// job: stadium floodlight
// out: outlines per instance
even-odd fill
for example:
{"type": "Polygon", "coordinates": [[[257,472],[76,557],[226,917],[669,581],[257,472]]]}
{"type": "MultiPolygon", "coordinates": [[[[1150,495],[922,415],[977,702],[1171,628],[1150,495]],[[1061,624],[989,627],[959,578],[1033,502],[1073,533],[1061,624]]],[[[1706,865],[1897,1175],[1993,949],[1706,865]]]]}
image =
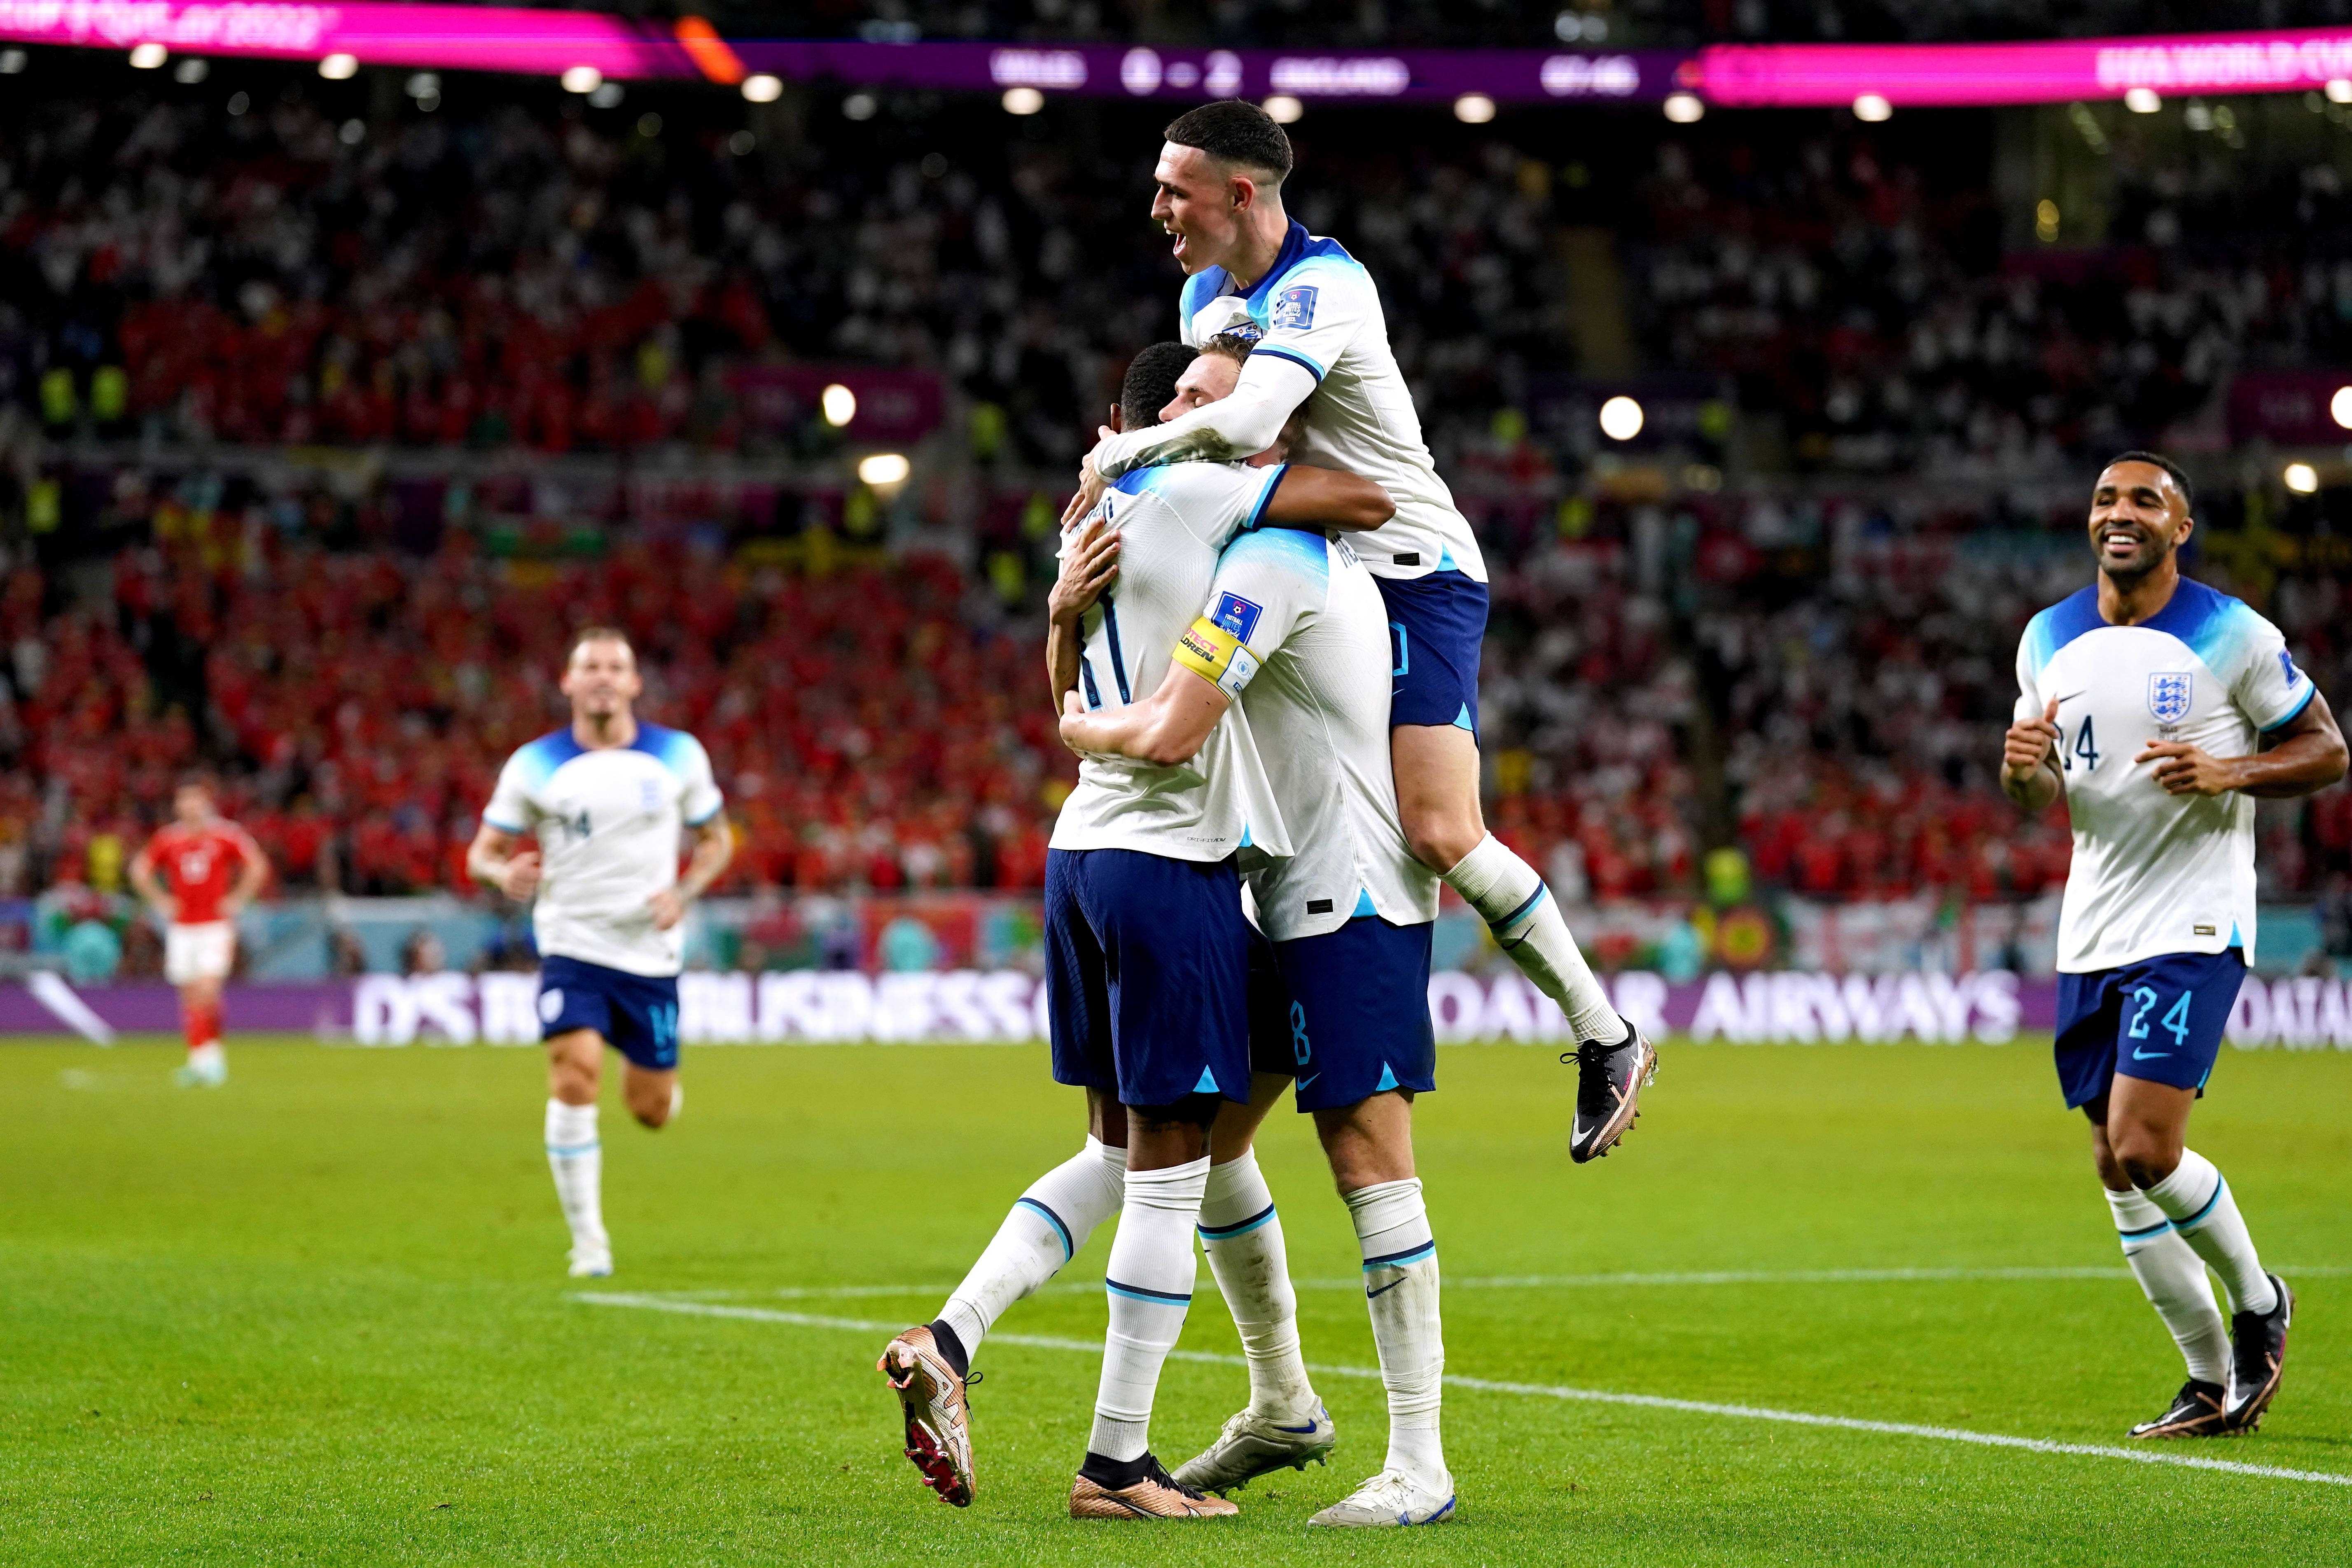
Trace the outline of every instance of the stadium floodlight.
{"type": "Polygon", "coordinates": [[[200,57],[190,57],[182,59],[174,68],[173,74],[175,81],[183,85],[197,85],[206,79],[209,74],[209,62],[200,57]]]}
{"type": "Polygon", "coordinates": [[[2329,101],[2339,104],[2352,103],[2352,79],[2334,79],[2325,83],[2325,93],[2329,101]]]}
{"type": "Polygon", "coordinates": [[[1640,433],[1644,424],[1644,413],[1640,404],[1631,396],[1621,395],[1607,399],[1599,412],[1599,422],[1602,432],[1612,439],[1622,442],[1631,440],[1640,433]]]}
{"type": "Polygon", "coordinates": [[[12,47],[0,50],[0,75],[11,75],[22,73],[27,66],[29,58],[26,50],[12,47]]]}
{"type": "Polygon", "coordinates": [[[856,416],[857,399],[854,392],[845,385],[836,383],[826,385],[821,393],[820,405],[822,416],[828,426],[838,428],[847,426],[856,416]]]}
{"type": "Polygon", "coordinates": [[[1663,107],[1665,117],[1675,124],[1691,124],[1702,119],[1706,111],[1706,107],[1702,100],[1695,94],[1687,92],[1677,92],[1669,95],[1664,100],[1663,107]]]}
{"type": "Polygon", "coordinates": [[[779,77],[766,73],[757,73],[745,77],[740,86],[741,94],[749,102],[766,103],[774,101],[782,96],[782,85],[779,77]]]}
{"type": "Polygon", "coordinates": [[[356,74],[359,61],[350,53],[339,52],[327,55],[319,63],[318,71],[322,78],[332,80],[348,79],[356,74]]]}
{"type": "Polygon", "coordinates": [[[587,101],[594,108],[607,110],[619,107],[625,99],[625,90],[621,83],[608,79],[603,82],[588,94],[587,101]]]}
{"type": "Polygon", "coordinates": [[[1297,121],[1303,115],[1304,104],[1298,98],[1286,94],[1278,94],[1265,99],[1261,106],[1269,118],[1280,124],[1289,124],[1297,121]]]}
{"type": "Polygon", "coordinates": [[[410,74],[404,85],[404,92],[413,99],[421,99],[429,95],[438,96],[442,83],[437,73],[431,71],[419,71],[410,74]]]}
{"type": "Polygon", "coordinates": [[[561,74],[560,81],[564,90],[580,95],[591,94],[603,84],[603,75],[598,68],[590,65],[576,65],[566,68],[561,74]]]}
{"type": "Polygon", "coordinates": [[[1496,117],[1496,108],[1494,99],[1485,94],[1473,92],[1460,96],[1454,101],[1454,111],[1458,121],[1469,124],[1486,124],[1496,117]]]}
{"type": "Polygon", "coordinates": [[[2136,87],[2127,90],[2123,100],[2127,110],[2138,114],[2154,114],[2161,109],[2162,99],[2154,89],[2145,87],[2136,87]]]}
{"type": "Polygon", "coordinates": [[[137,45],[130,51],[129,62],[134,69],[155,69],[163,66],[168,58],[168,50],[161,43],[149,42],[137,45]]]}
{"type": "Polygon", "coordinates": [[[1853,103],[1853,112],[1859,121],[1874,123],[1883,122],[1890,119],[1893,111],[1890,101],[1879,93],[1866,93],[1857,97],[1853,103]]]}
{"type": "Polygon", "coordinates": [[[2315,493],[2319,488],[2319,477],[2315,468],[2308,463],[2296,462],[2286,465],[2282,477],[2286,489],[2296,494],[2308,495],[2315,493]]]}
{"type": "Polygon", "coordinates": [[[1029,116],[1039,112],[1045,106],[1045,95],[1039,89],[1027,86],[1015,86],[1006,89],[1002,96],[1002,106],[1005,112],[1017,116],[1029,116]]]}
{"type": "Polygon", "coordinates": [[[871,488],[885,488],[901,483],[907,479],[911,470],[910,461],[905,455],[895,453],[878,453],[868,456],[858,463],[857,471],[859,479],[871,488]]]}
{"type": "Polygon", "coordinates": [[[344,146],[356,146],[365,138],[366,129],[364,121],[353,117],[342,122],[338,132],[338,139],[344,146]]]}
{"type": "Polygon", "coordinates": [[[860,91],[854,93],[844,99],[840,109],[844,117],[853,121],[862,122],[872,119],[878,111],[878,100],[871,93],[860,91]]]}
{"type": "Polygon", "coordinates": [[[2341,427],[2352,430],[2352,385],[2345,385],[2338,388],[2332,396],[2329,406],[2331,417],[2341,427]]]}

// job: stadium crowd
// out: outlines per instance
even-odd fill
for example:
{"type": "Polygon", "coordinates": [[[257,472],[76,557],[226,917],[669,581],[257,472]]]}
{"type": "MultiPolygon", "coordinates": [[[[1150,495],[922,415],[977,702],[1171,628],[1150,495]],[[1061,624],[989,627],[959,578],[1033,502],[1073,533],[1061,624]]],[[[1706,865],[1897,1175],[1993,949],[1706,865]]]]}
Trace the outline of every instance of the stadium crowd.
{"type": "MultiPolygon", "coordinates": [[[[404,532],[389,498],[227,486],[220,449],[149,488],[17,464],[0,483],[10,542],[0,761],[0,889],[110,876],[178,765],[212,758],[289,883],[385,892],[462,883],[457,861],[498,761],[551,720],[545,689],[562,626],[610,614],[643,637],[654,713],[703,734],[749,834],[732,886],[1034,886],[1068,763],[1038,708],[1033,614],[1048,571],[1036,476],[1066,474],[1125,352],[1165,331],[1171,272],[1139,210],[1149,169],[1080,139],[958,134],[954,123],[812,94],[743,134],[623,107],[418,104],[339,122],[310,87],[276,94],[107,96],[0,134],[0,419],[54,437],[137,437],[167,452],[313,444],[628,457],[667,450],[824,459],[824,432],[747,426],[728,378],[761,363],[879,363],[937,374],[951,401],[928,460],[978,497],[988,548],[941,554],[854,551],[830,570],[730,548],[751,535],[852,521],[859,489],[681,539],[615,521],[593,562],[491,552],[468,527],[404,532]]],[[[2115,447],[2209,426],[2231,372],[2352,353],[2352,265],[2336,258],[2346,214],[2325,169],[2231,192],[2161,169],[2118,199],[2125,247],[2021,256],[1935,158],[1855,129],[1787,141],[1650,128],[1651,152],[1616,170],[1534,139],[1450,132],[1409,154],[1317,137],[1310,116],[1295,210],[1313,229],[1344,236],[1388,293],[1394,342],[1497,578],[1483,713],[1496,823],[1569,897],[1691,891],[1708,842],[1735,838],[1765,885],[1846,897],[1946,887],[1979,898],[2042,891],[2064,876],[2063,831],[2018,819],[1990,786],[2018,629],[2030,611],[2084,581],[2075,500],[2019,500],[2015,480],[2071,481],[2115,447]],[[1687,477],[1644,490],[1570,407],[1599,379],[1575,236],[1610,229],[1640,361],[1737,412],[1651,454],[1687,477]],[[1743,466],[1810,474],[1801,494],[1722,481],[1743,466]]],[[[2349,691],[2336,562],[2285,574],[2214,550],[2197,568],[2277,616],[2322,687],[2349,691]]],[[[2325,889],[2352,873],[2352,815],[2339,792],[2265,813],[2265,874],[2283,890],[2325,889]]],[[[2275,509],[2221,488],[2200,506],[2209,526],[2325,533],[2320,500],[2275,509]]]]}

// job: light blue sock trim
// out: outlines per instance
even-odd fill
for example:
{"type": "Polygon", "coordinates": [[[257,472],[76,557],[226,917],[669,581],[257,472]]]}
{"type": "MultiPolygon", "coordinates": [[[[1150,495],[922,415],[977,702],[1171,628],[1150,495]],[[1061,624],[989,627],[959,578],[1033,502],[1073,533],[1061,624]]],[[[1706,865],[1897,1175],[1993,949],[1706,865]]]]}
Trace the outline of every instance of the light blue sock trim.
{"type": "Polygon", "coordinates": [[[599,1141],[582,1145],[569,1146],[546,1145],[547,1152],[551,1154],[562,1157],[573,1157],[597,1151],[602,1146],[599,1141]]]}

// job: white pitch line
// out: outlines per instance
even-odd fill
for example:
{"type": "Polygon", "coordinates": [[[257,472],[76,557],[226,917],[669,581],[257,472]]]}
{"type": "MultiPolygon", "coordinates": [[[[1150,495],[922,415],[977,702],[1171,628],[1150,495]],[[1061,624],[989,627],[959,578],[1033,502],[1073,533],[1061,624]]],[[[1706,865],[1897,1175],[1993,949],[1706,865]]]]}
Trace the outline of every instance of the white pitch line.
{"type": "MultiPolygon", "coordinates": [[[[2352,1487],[2352,1475],[2296,1469],[2202,1458],[2159,1450],[2064,1442],[1917,1424],[1891,1422],[1618,1392],[1481,1379],[1448,1373],[1443,1380],[1449,1386],[1473,1391],[1612,1405],[1894,1436],[1910,1436],[2046,1454],[2102,1458],[2279,1479],[2352,1487]]],[[[588,1304],[862,1332],[897,1333],[902,1323],[838,1318],[761,1308],[683,1300],[640,1293],[574,1292],[571,1299],[588,1304]]],[[[990,1335],[991,1342],[1100,1355],[1100,1342],[1050,1336],[998,1333],[990,1335]]],[[[1171,1359],[1245,1368],[1244,1357],[1178,1348],[1168,1352],[1171,1359]]],[[[1307,1370],[1319,1375],[1379,1380],[1378,1369],[1310,1363],[1307,1370]]]]}

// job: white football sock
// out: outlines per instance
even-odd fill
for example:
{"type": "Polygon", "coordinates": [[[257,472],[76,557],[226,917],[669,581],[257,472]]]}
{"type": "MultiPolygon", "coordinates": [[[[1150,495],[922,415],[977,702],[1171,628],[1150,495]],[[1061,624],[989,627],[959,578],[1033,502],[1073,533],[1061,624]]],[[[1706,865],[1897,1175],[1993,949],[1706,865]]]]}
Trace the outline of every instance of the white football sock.
{"type": "Polygon", "coordinates": [[[216,1039],[190,1048],[187,1053],[186,1066],[199,1072],[225,1072],[225,1051],[221,1043],[216,1039]]]}
{"type": "Polygon", "coordinates": [[[547,1103],[544,1135],[549,1163],[560,1202],[576,1251],[588,1255],[610,1250],[601,1214],[601,1147],[598,1135],[598,1107],[593,1104],[574,1107],[551,1098],[547,1103]]]}
{"type": "Polygon", "coordinates": [[[1389,1405],[1391,1427],[1386,1467],[1438,1489],[1451,1487],[1439,1434],[1444,1361],[1438,1262],[1418,1178],[1370,1185],[1344,1194],[1360,1241],[1369,1309],[1389,1405]]]}
{"type": "Polygon", "coordinates": [[[2147,1297],[2179,1347],[2191,1379],[2228,1386],[2230,1340],[2203,1264],[2155,1203],[2141,1192],[2105,1190],[2126,1261],[2147,1297]]]}
{"type": "Polygon", "coordinates": [[[1157,1381],[1167,1354],[1179,1337],[1197,1275],[1192,1238],[1210,1168],[1206,1156],[1187,1164],[1127,1175],[1119,1225],[1106,1268],[1108,1317],[1105,1355],[1087,1451],[1109,1460],[1132,1461],[1148,1452],[1150,1418],[1157,1381]]]}
{"type": "Polygon", "coordinates": [[[1036,1180],[1015,1203],[988,1246],[937,1315],[954,1331],[968,1358],[973,1353],[994,1321],[1011,1304],[1032,1294],[1082,1248],[1097,1226],[1120,1209],[1127,1151],[1108,1147],[1089,1135],[1082,1152],[1036,1180]]]}
{"type": "Polygon", "coordinates": [[[2276,1305],[2276,1292],[2263,1269],[2246,1227],[2225,1180],[2211,1163],[2191,1150],[2184,1150],[2179,1164],[2168,1178],[2146,1191],[2146,1195],[2171,1220],[2181,1237],[2220,1278],[2232,1311],[2270,1312],[2276,1305]]]}
{"type": "Polygon", "coordinates": [[[1580,952],[1554,898],[1533,868],[1491,834],[1442,878],[1487,922],[1496,942],[1537,987],[1561,1007],[1577,1039],[1615,1043],[1624,1038],[1626,1026],[1580,952]]]}
{"type": "Polygon", "coordinates": [[[1269,1191],[1252,1152],[1210,1170],[1199,1220],[1199,1231],[1215,1279],[1234,1320],[1248,1361],[1252,1413],[1291,1422],[1311,1414],[1318,1403],[1300,1356],[1296,1292],[1288,1274],[1282,1228],[1269,1191]]]}

